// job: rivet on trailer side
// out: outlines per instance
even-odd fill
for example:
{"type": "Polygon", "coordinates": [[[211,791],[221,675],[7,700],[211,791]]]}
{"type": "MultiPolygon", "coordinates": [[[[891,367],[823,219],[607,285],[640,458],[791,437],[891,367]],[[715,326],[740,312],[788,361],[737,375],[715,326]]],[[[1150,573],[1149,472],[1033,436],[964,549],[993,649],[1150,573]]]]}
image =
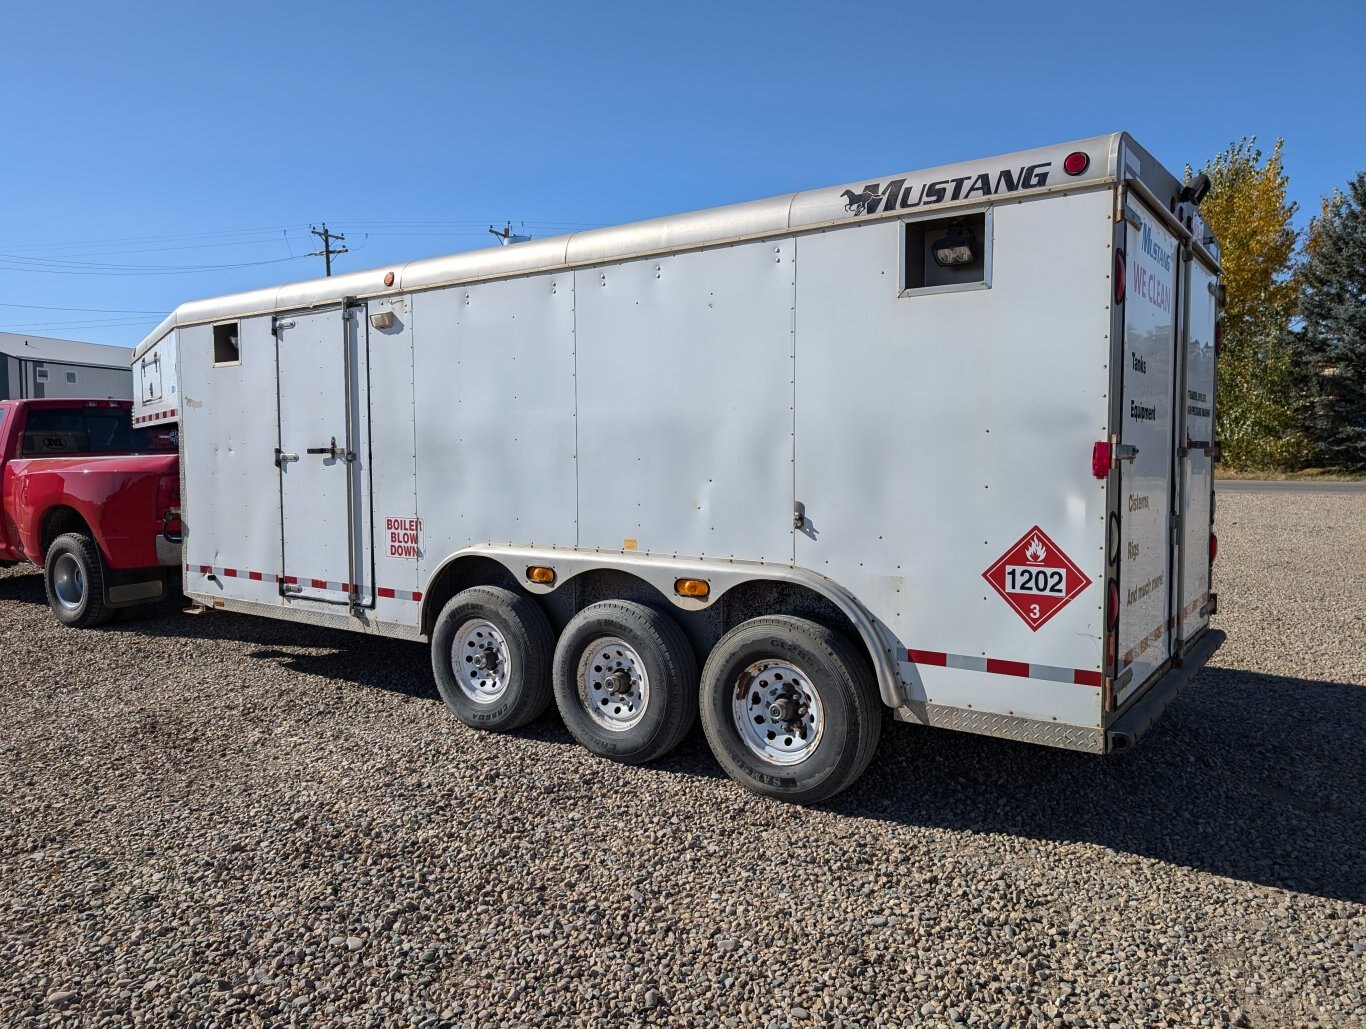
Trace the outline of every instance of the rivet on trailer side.
{"type": "Polygon", "coordinates": [[[1208,627],[1214,336],[1219,250],[1198,212],[1200,183],[1181,183],[1123,133],[1073,143],[182,305],[136,351],[134,365],[159,356],[162,396],[138,401],[147,417],[175,390],[182,448],[186,592],[205,606],[428,642],[442,698],[466,725],[505,731],[539,716],[553,698],[575,738],[597,754],[632,763],[667,753],[700,714],[716,757],[735,779],[761,794],[812,803],[850,786],[871,760],[885,717],[1100,753],[1133,742],[1223,638],[1208,627]]]}

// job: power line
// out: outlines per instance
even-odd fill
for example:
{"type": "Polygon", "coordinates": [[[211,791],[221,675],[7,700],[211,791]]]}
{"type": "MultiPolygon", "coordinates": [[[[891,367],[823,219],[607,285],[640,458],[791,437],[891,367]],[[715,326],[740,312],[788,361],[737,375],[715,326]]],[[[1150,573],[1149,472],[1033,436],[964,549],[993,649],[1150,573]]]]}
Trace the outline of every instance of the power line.
{"type": "Polygon", "coordinates": [[[76,307],[67,307],[0,302],[0,307],[6,307],[53,311],[116,314],[159,314],[164,312],[156,310],[128,309],[103,309],[76,307]]]}

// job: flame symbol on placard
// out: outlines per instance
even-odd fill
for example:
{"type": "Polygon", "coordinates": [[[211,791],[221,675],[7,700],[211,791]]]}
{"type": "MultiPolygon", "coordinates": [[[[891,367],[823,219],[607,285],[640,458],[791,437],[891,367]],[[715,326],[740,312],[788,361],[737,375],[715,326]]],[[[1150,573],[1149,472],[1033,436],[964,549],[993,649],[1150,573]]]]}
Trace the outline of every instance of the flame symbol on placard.
{"type": "Polygon", "coordinates": [[[1026,557],[1028,562],[1034,564],[1041,563],[1047,555],[1047,551],[1036,535],[1031,541],[1025,552],[1026,557]]]}

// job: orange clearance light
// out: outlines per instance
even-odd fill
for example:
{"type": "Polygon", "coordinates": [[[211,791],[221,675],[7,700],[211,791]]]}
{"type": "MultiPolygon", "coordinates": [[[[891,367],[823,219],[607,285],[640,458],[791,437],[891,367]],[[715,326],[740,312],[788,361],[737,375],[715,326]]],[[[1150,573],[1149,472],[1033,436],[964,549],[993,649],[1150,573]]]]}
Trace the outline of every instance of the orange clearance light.
{"type": "Polygon", "coordinates": [[[698,599],[704,599],[709,596],[710,588],[707,581],[688,578],[679,578],[674,585],[677,595],[698,599]]]}
{"type": "Polygon", "coordinates": [[[552,585],[555,581],[556,575],[553,569],[545,566],[532,566],[527,568],[526,575],[527,579],[532,582],[544,585],[552,585]]]}
{"type": "Polygon", "coordinates": [[[393,285],[395,278],[394,273],[391,271],[386,273],[383,280],[386,287],[389,287],[393,285]]]}

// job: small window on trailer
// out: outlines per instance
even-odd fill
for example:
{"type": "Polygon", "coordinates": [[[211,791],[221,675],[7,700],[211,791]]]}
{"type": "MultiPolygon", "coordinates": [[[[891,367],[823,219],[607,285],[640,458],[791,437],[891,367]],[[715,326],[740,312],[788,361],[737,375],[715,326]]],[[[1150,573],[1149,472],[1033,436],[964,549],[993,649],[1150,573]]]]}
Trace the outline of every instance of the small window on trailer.
{"type": "Polygon", "coordinates": [[[65,373],[66,377],[66,382],[69,384],[75,384],[77,381],[77,372],[73,371],[68,371],[65,373]]]}
{"type": "Polygon", "coordinates": [[[933,218],[909,220],[904,223],[902,242],[902,262],[903,276],[901,296],[907,296],[985,288],[989,288],[992,251],[992,218],[989,210],[933,218]]]}
{"type": "Polygon", "coordinates": [[[236,365],[240,363],[239,324],[234,322],[213,325],[214,366],[236,365]]]}
{"type": "Polygon", "coordinates": [[[47,382],[49,378],[49,370],[45,367],[39,367],[35,368],[34,377],[36,382],[47,382]]]}

